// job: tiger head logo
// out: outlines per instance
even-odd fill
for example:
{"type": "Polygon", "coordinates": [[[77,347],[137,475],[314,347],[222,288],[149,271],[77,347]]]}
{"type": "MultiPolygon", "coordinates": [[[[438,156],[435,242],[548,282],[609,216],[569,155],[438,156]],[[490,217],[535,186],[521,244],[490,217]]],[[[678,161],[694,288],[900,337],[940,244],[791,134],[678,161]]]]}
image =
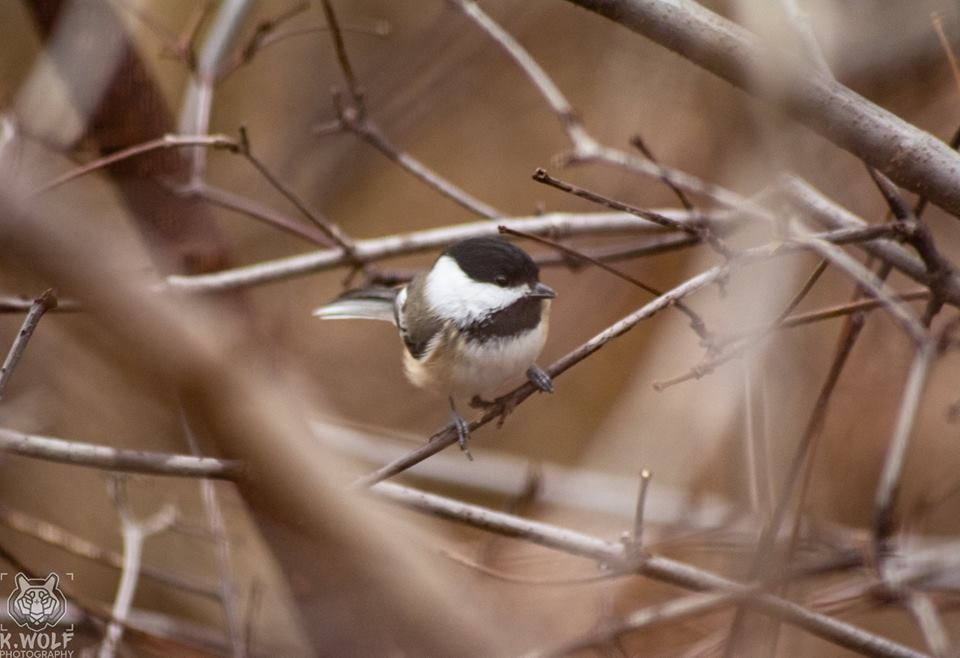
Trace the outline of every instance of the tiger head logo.
{"type": "Polygon", "coordinates": [[[9,615],[18,626],[27,628],[33,631],[42,631],[57,624],[65,614],[66,606],[65,598],[58,587],[59,579],[57,575],[51,572],[46,579],[36,578],[28,578],[22,573],[18,573],[15,579],[16,589],[8,596],[7,606],[9,615]]]}

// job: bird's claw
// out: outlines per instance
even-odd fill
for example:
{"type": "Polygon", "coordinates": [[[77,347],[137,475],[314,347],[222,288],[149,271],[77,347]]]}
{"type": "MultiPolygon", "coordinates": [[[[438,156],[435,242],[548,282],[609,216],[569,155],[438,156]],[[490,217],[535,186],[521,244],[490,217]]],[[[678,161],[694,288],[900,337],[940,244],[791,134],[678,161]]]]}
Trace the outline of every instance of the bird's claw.
{"type": "Polygon", "coordinates": [[[553,382],[549,374],[534,364],[529,367],[526,372],[527,377],[534,386],[541,391],[547,393],[553,393],[555,389],[553,382]]]}

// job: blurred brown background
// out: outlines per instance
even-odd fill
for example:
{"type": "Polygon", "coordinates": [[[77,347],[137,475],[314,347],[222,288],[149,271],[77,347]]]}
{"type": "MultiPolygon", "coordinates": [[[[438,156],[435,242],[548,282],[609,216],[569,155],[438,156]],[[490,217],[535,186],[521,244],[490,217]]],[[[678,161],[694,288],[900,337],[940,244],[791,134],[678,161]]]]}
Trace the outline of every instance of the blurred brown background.
{"type": "MultiPolygon", "coordinates": [[[[651,469],[654,490],[720,498],[734,510],[749,511],[751,502],[746,474],[744,381],[749,377],[764,412],[773,481],[783,473],[832,359],[841,319],[788,331],[704,378],[655,393],[651,383],[680,375],[704,355],[682,315],[668,310],[612,343],[559,379],[556,394],[531,398],[498,431],[489,425],[473,437],[478,470],[506,455],[620,477],[651,469]]],[[[443,2],[336,2],[344,26],[390,25],[385,37],[347,28],[344,39],[371,117],[394,143],[478,198],[511,215],[598,209],[529,179],[537,166],[641,208],[676,207],[677,200],[661,182],[600,165],[560,170],[552,158],[570,147],[558,121],[516,65],[464,16],[443,2]]],[[[604,19],[559,1],[490,2],[482,7],[529,50],[569,99],[596,140],[628,151],[631,136],[641,134],[660,161],[749,196],[771,186],[782,172],[795,172],[868,222],[884,221],[887,207],[857,159],[681,58],[604,19]]],[[[313,128],[335,117],[330,90],[344,85],[328,32],[309,32],[266,47],[215,89],[210,131],[234,136],[245,125],[256,153],[286,185],[357,240],[478,219],[421,183],[350,133],[317,136],[313,128]]],[[[411,449],[448,421],[447,405],[412,388],[402,376],[399,342],[386,324],[316,323],[309,311],[339,293],[348,273],[343,269],[237,292],[226,304],[247,337],[231,355],[229,369],[281,372],[303,418],[376,426],[378,440],[411,449]]],[[[334,566],[344,557],[268,505],[258,509],[228,484],[217,484],[231,542],[237,595],[255,654],[401,655],[391,641],[420,630],[368,617],[378,587],[334,566]]],[[[164,44],[142,15],[178,34],[190,22],[197,3],[87,0],[53,8],[55,20],[75,5],[96,4],[123,25],[173,124],[154,123],[157,105],[124,107],[124,121],[154,133],[115,143],[77,119],[72,97],[44,55],[46,3],[0,2],[0,97],[21,136],[2,150],[4,175],[32,187],[101,152],[172,132],[190,74],[182,61],[162,54],[164,44]]],[[[187,453],[175,388],[90,314],[46,316],[0,406],[0,424],[23,431],[131,448],[187,453]]],[[[154,171],[99,172],[51,191],[40,203],[70,217],[79,241],[95,226],[117,275],[244,264],[310,251],[313,245],[246,217],[198,202],[181,202],[162,211],[169,232],[143,216],[166,203],[154,171]]],[[[956,127],[960,94],[931,22],[936,12],[954,46],[960,38],[960,14],[954,2],[820,1],[803,3],[835,77],[869,99],[946,140],[956,127]]],[[[418,538],[391,534],[435,573],[445,594],[492,654],[511,655],[586,631],[598,618],[666,595],[665,585],[556,588],[499,583],[441,558],[434,549],[448,545],[470,555],[490,541],[480,534],[410,516],[418,538]]],[[[873,312],[841,380],[820,441],[806,505],[813,518],[859,528],[869,524],[875,485],[911,356],[908,341],[882,313],[873,312]]],[[[57,524],[101,546],[121,550],[118,524],[102,472],[11,457],[0,458],[0,499],[4,506],[57,524]]],[[[947,356],[935,368],[907,464],[902,509],[934,501],[911,517],[911,532],[949,536],[959,530],[957,426],[947,422],[947,407],[956,401],[956,356],[947,356]]],[[[592,267],[574,272],[551,267],[541,277],[558,291],[544,366],[650,299],[647,294],[592,267]]],[[[129,485],[135,508],[146,514],[169,502],[179,509],[182,527],[149,540],[144,562],[207,584],[219,580],[213,541],[190,530],[207,524],[197,482],[136,475],[129,485]]],[[[799,255],[745,270],[690,300],[715,332],[751,328],[777,315],[817,262],[799,255]]],[[[0,543],[39,571],[76,572],[76,588],[92,600],[112,601],[118,573],[0,525],[0,543]]],[[[293,216],[296,212],[241,156],[210,151],[207,181],[293,216]]],[[[209,627],[224,626],[218,603],[143,579],[134,605],[209,627]]],[[[718,262],[715,254],[702,248],[620,263],[624,271],[663,290],[718,262]]],[[[630,522],[608,508],[589,512],[592,489],[578,491],[580,509],[536,503],[522,511],[613,538],[630,522]]],[[[500,567],[544,577],[590,572],[590,567],[539,549],[497,543],[489,549],[500,567]]],[[[789,28],[776,3],[744,0],[703,3],[777,44],[789,28]]],[[[4,294],[35,295],[48,285],[82,300],[85,293],[10,254],[0,257],[4,294]]],[[[627,655],[675,655],[690,641],[730,622],[717,615],[636,640],[627,655]]],[[[809,309],[848,301],[853,289],[846,279],[829,271],[800,308],[809,309]]],[[[841,650],[792,630],[778,645],[778,655],[847,655],[841,650]]],[[[920,635],[905,616],[855,617],[855,621],[917,645],[920,635]]],[[[935,207],[926,216],[945,254],[956,257],[960,224],[935,207]]],[[[291,8],[292,2],[255,2],[240,34],[291,8]]],[[[500,508],[508,495],[448,485],[444,488],[500,508]]],[[[317,2],[278,29],[324,25],[317,2]]],[[[2,315],[0,345],[12,341],[22,318],[2,315]]],[[[429,266],[431,254],[384,263],[397,270],[429,266]]],[[[735,237],[737,245],[760,244],[771,237],[764,230],[735,237]]],[[[722,565],[726,556],[693,551],[691,559],[722,565]]],[[[96,23],[79,39],[98,44],[96,23]]],[[[578,246],[605,243],[585,237],[578,246]]],[[[894,275],[894,289],[909,287],[894,275]]]]}

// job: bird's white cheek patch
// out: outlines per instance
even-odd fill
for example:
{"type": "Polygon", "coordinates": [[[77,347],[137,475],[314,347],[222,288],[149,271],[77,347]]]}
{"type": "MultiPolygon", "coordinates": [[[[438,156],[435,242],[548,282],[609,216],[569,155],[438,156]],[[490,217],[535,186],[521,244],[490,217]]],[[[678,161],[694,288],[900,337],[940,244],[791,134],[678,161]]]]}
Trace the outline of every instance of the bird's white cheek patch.
{"type": "Polygon", "coordinates": [[[440,317],[455,320],[459,322],[481,318],[493,310],[508,306],[522,297],[525,293],[525,287],[511,288],[502,288],[493,284],[477,282],[464,273],[453,258],[443,255],[436,263],[426,278],[425,293],[427,303],[440,317]]]}

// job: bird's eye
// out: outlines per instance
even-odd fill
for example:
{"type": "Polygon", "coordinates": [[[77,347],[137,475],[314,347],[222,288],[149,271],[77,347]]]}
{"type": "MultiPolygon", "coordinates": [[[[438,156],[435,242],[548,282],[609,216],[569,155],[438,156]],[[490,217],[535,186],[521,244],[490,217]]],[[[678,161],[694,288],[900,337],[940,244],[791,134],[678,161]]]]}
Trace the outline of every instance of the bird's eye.
{"type": "Polygon", "coordinates": [[[499,275],[495,277],[495,283],[500,287],[506,287],[508,283],[507,277],[503,275],[499,275]]]}

